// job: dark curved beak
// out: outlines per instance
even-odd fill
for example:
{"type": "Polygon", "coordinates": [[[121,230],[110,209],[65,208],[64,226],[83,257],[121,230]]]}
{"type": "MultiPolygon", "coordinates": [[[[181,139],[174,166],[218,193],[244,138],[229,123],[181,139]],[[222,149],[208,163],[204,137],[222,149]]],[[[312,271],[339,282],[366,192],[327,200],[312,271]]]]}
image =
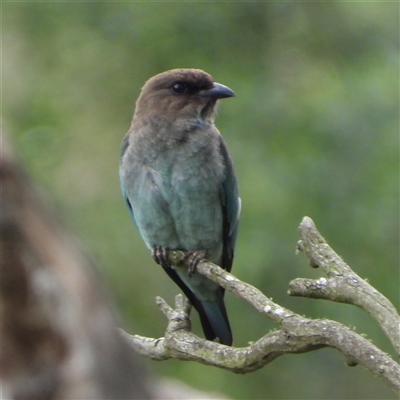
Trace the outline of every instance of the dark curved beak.
{"type": "Polygon", "coordinates": [[[214,83],[212,88],[207,90],[200,91],[197,96],[206,97],[211,97],[216,99],[220,99],[224,98],[233,97],[235,96],[234,92],[228,87],[224,85],[218,83],[214,83]]]}

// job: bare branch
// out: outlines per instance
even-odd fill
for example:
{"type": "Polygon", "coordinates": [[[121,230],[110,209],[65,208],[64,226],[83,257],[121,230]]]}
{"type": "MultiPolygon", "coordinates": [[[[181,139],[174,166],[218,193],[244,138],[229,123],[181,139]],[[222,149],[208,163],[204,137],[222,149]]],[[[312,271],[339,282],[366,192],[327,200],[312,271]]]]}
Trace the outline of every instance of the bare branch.
{"type": "Polygon", "coordinates": [[[298,278],[289,283],[289,295],[329,300],[337,302],[352,304],[361,308],[367,312],[381,325],[382,329],[391,342],[397,352],[400,353],[400,318],[395,308],[391,302],[368,283],[359,277],[336,253],[328,244],[318,231],[313,221],[308,217],[304,217],[299,227],[299,229],[302,239],[298,245],[299,250],[304,251],[310,261],[310,265],[314,267],[321,267],[330,279],[320,278],[316,280],[298,278]]]}
{"type": "MultiPolygon", "coordinates": [[[[169,321],[165,338],[161,338],[157,341],[137,336],[131,337],[124,333],[125,338],[129,338],[130,344],[134,347],[138,346],[142,355],[147,355],[145,348],[149,350],[149,356],[155,359],[176,358],[187,361],[196,361],[204,364],[216,366],[237,373],[247,373],[259,369],[281,355],[289,353],[301,353],[318,349],[324,347],[331,347],[336,349],[344,355],[348,364],[352,366],[360,364],[377,376],[381,377],[392,389],[400,393],[400,366],[370,342],[340,323],[329,320],[314,320],[306,318],[280,306],[269,299],[260,291],[249,284],[241,281],[216,265],[211,263],[206,260],[202,260],[197,267],[197,271],[250,303],[259,311],[280,324],[282,329],[267,334],[246,348],[233,348],[199,338],[187,330],[188,324],[176,323],[186,320],[183,316],[182,302],[178,296],[175,312],[158,299],[169,321]]],[[[169,260],[174,267],[188,268],[181,262],[183,253],[179,251],[168,251],[169,260]]]]}

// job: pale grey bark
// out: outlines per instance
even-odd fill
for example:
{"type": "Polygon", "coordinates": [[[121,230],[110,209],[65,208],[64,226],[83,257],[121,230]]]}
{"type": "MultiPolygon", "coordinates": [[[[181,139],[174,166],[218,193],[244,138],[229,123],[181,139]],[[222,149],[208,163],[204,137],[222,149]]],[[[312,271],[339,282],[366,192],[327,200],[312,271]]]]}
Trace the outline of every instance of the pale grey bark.
{"type": "MultiPolygon", "coordinates": [[[[190,332],[189,305],[180,294],[176,298],[175,310],[168,306],[163,299],[157,297],[157,303],[169,321],[165,337],[154,339],[122,332],[123,337],[142,355],[157,360],[163,360],[171,358],[194,361],[222,368],[240,374],[257,370],[282,355],[289,353],[302,353],[330,346],[343,354],[349,366],[361,365],[380,378],[395,391],[400,393],[400,366],[390,357],[360,335],[349,328],[335,321],[324,319],[309,319],[298,314],[275,303],[254,286],[244,282],[217,266],[203,259],[198,265],[197,271],[248,302],[262,314],[280,324],[280,329],[269,333],[247,347],[241,348],[230,347],[202,339],[190,332]]],[[[289,283],[289,295],[324,299],[352,304],[363,308],[379,323],[395,348],[399,349],[399,317],[394,307],[384,296],[354,273],[350,268],[330,247],[319,233],[311,219],[304,216],[299,228],[301,240],[298,244],[298,249],[305,252],[313,267],[321,267],[328,276],[316,280],[296,279],[289,283]]],[[[171,250],[168,254],[171,264],[177,267],[188,268],[182,261],[184,253],[171,250]]]]}

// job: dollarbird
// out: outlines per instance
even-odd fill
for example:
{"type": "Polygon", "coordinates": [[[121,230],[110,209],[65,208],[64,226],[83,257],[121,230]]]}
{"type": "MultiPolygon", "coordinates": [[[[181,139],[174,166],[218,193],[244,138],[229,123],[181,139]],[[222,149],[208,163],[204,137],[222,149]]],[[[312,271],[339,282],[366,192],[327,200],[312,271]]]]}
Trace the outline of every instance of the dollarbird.
{"type": "Polygon", "coordinates": [[[155,260],[181,289],[199,314],[205,337],[209,340],[217,340],[224,345],[232,345],[232,334],[224,301],[224,288],[196,272],[196,266],[201,259],[205,258],[226,270],[231,270],[237,233],[241,202],[238,196],[238,186],[232,161],[223,138],[214,124],[218,99],[234,97],[234,92],[226,86],[215,82],[210,74],[198,69],[172,69],[154,76],[145,83],[137,101],[131,126],[122,143],[119,175],[123,195],[127,204],[130,216],[155,260]],[[168,263],[167,250],[182,250],[190,266],[188,270],[172,266],[168,263]]]}

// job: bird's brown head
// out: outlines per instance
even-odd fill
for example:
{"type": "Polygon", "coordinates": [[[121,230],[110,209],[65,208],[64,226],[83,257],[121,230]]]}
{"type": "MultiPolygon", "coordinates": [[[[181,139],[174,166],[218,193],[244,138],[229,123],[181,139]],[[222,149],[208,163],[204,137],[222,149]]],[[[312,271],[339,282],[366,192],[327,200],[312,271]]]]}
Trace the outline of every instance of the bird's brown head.
{"type": "Polygon", "coordinates": [[[221,84],[215,83],[211,75],[199,69],[172,69],[154,76],[146,82],[137,101],[134,119],[139,119],[144,116],[149,117],[157,115],[158,118],[165,116],[173,120],[186,119],[203,119],[201,120],[213,119],[216,102],[220,99],[234,96],[234,92],[229,88],[221,84]]]}

